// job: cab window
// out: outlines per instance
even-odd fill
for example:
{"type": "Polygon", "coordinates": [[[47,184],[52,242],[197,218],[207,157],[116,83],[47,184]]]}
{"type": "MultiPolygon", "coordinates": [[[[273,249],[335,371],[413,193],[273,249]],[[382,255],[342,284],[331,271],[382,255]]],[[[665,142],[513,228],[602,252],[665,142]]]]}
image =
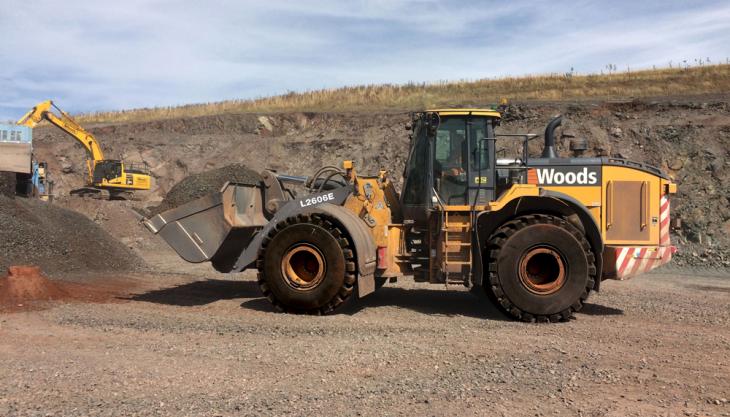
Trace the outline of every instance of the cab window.
{"type": "Polygon", "coordinates": [[[405,173],[405,181],[403,193],[403,202],[405,205],[426,206],[430,198],[427,175],[428,171],[429,147],[429,143],[426,126],[420,125],[414,131],[414,143],[407,165],[405,173]]]}
{"type": "Polygon", "coordinates": [[[443,117],[435,134],[434,147],[434,184],[441,200],[446,204],[464,204],[468,185],[466,175],[467,169],[468,145],[466,135],[467,124],[465,117],[443,117]]]}

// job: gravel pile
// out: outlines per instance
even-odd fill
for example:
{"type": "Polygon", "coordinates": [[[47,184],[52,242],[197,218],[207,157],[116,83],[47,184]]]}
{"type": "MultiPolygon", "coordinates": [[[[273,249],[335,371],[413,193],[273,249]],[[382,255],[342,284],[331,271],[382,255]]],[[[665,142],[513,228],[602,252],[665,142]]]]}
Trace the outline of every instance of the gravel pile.
{"type": "Polygon", "coordinates": [[[41,267],[43,271],[52,274],[57,272],[88,271],[128,271],[138,269],[144,266],[143,261],[118,241],[86,217],[78,213],[36,200],[28,199],[16,199],[0,196],[0,272],[13,265],[35,265],[41,267]]]}
{"type": "Polygon", "coordinates": [[[157,214],[219,191],[226,182],[235,182],[247,184],[260,184],[261,178],[259,174],[242,164],[232,164],[220,168],[188,176],[184,179],[172,187],[159,206],[149,209],[153,214],[157,214]]]}
{"type": "Polygon", "coordinates": [[[16,174],[11,172],[0,172],[0,195],[8,196],[11,197],[15,195],[16,181],[16,174]]]}

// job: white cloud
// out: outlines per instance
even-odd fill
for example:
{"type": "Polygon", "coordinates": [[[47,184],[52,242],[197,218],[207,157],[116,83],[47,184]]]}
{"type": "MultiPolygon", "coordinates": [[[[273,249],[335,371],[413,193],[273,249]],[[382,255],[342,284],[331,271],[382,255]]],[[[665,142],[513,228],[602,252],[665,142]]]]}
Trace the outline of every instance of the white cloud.
{"type": "Polygon", "coordinates": [[[213,2],[138,0],[121,2],[91,1],[36,1],[31,8],[19,0],[6,0],[0,18],[0,92],[0,118],[17,117],[38,101],[52,97],[71,112],[178,104],[260,96],[285,92],[355,84],[483,78],[493,76],[566,71],[573,67],[583,72],[600,70],[607,62],[634,68],[708,56],[718,61],[730,56],[730,4],[709,1],[680,3],[619,1],[610,3],[595,1],[571,2],[468,2],[424,0],[400,1],[373,0],[348,2],[321,0],[302,2],[219,1],[213,2]]]}

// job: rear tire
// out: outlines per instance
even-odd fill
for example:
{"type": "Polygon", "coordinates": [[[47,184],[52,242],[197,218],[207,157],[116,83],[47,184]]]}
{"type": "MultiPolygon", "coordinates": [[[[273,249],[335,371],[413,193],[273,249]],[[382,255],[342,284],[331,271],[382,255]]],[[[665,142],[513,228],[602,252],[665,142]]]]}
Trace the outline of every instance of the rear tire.
{"type": "Polygon", "coordinates": [[[349,240],[337,226],[321,215],[292,217],[275,228],[271,235],[264,239],[258,262],[258,283],[263,293],[278,310],[292,313],[321,314],[329,313],[339,307],[352,295],[356,280],[354,254],[349,240]]]}
{"type": "Polygon", "coordinates": [[[489,240],[486,260],[489,266],[485,289],[489,298],[507,315],[523,321],[553,322],[570,320],[574,312],[579,311],[594,285],[596,277],[595,257],[585,236],[574,226],[560,217],[536,214],[523,216],[506,223],[494,232],[489,240]]]}

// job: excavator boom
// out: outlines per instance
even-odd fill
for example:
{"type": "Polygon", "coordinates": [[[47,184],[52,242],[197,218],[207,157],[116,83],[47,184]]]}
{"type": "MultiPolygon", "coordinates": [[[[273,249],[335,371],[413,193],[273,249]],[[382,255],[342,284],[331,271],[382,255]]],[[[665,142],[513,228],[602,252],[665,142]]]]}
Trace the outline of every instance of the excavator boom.
{"type": "Polygon", "coordinates": [[[90,159],[94,161],[101,161],[105,159],[101,147],[95,137],[76,122],[65,112],[56,106],[50,99],[37,105],[19,120],[16,124],[27,126],[33,128],[43,120],[47,120],[51,123],[59,128],[82,144],[89,154],[90,159]],[[59,112],[60,116],[55,114],[51,109],[55,109],[59,112]]]}

